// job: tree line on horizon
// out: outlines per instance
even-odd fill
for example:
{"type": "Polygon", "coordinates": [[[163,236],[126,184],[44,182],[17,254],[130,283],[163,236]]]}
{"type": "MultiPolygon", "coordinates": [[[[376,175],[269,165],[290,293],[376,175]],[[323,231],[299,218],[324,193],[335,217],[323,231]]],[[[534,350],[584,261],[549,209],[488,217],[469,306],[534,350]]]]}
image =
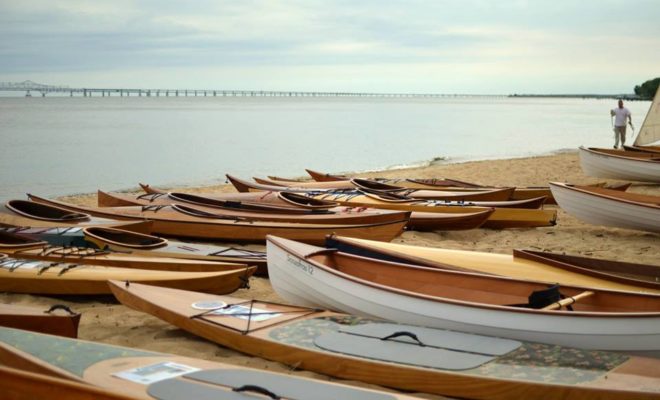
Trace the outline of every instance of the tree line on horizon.
{"type": "Polygon", "coordinates": [[[641,84],[634,87],[634,93],[644,100],[652,100],[656,93],[660,84],[660,77],[656,77],[658,78],[648,80],[641,84]]]}

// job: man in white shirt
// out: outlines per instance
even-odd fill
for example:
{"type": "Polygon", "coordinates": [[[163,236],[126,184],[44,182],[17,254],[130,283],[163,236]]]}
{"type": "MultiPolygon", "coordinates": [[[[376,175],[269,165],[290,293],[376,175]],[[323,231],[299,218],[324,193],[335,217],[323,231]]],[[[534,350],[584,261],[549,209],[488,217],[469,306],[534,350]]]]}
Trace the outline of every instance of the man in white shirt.
{"type": "Polygon", "coordinates": [[[614,149],[617,149],[619,146],[619,142],[621,142],[621,147],[622,149],[626,139],[626,121],[632,126],[631,114],[629,110],[623,106],[623,101],[618,99],[618,108],[611,109],[611,116],[614,117],[614,130],[615,140],[614,149]]]}

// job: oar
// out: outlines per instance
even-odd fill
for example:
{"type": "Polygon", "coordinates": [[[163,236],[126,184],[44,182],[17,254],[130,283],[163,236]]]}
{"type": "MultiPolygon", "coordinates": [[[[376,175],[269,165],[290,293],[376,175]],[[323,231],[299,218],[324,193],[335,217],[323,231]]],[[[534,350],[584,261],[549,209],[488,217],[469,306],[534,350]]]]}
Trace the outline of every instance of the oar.
{"type": "Polygon", "coordinates": [[[576,303],[578,300],[594,295],[594,291],[585,291],[574,296],[566,298],[542,308],[542,310],[554,310],[576,303]]]}

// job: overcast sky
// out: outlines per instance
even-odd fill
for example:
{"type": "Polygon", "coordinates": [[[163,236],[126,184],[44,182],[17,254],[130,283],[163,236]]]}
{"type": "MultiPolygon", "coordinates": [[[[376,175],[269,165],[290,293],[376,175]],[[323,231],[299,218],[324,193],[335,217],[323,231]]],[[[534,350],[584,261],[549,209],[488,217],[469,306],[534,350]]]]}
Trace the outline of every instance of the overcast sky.
{"type": "Polygon", "coordinates": [[[178,1],[156,0],[0,0],[0,81],[32,80],[41,83],[67,85],[73,87],[105,87],[395,92],[508,94],[513,93],[631,93],[635,85],[660,75],[660,0],[556,0],[540,1],[474,0],[399,0],[200,0],[178,1]]]}

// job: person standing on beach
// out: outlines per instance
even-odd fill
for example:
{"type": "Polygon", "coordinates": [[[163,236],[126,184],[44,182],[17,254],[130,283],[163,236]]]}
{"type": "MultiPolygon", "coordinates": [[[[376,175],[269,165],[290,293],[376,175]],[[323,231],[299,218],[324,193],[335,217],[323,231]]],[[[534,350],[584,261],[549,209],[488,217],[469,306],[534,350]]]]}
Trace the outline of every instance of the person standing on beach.
{"type": "Polygon", "coordinates": [[[614,119],[614,130],[615,140],[614,149],[618,149],[620,140],[621,146],[622,149],[626,139],[626,122],[628,122],[632,128],[631,114],[629,110],[623,106],[623,102],[620,98],[618,101],[618,107],[611,110],[610,114],[614,119]]]}

